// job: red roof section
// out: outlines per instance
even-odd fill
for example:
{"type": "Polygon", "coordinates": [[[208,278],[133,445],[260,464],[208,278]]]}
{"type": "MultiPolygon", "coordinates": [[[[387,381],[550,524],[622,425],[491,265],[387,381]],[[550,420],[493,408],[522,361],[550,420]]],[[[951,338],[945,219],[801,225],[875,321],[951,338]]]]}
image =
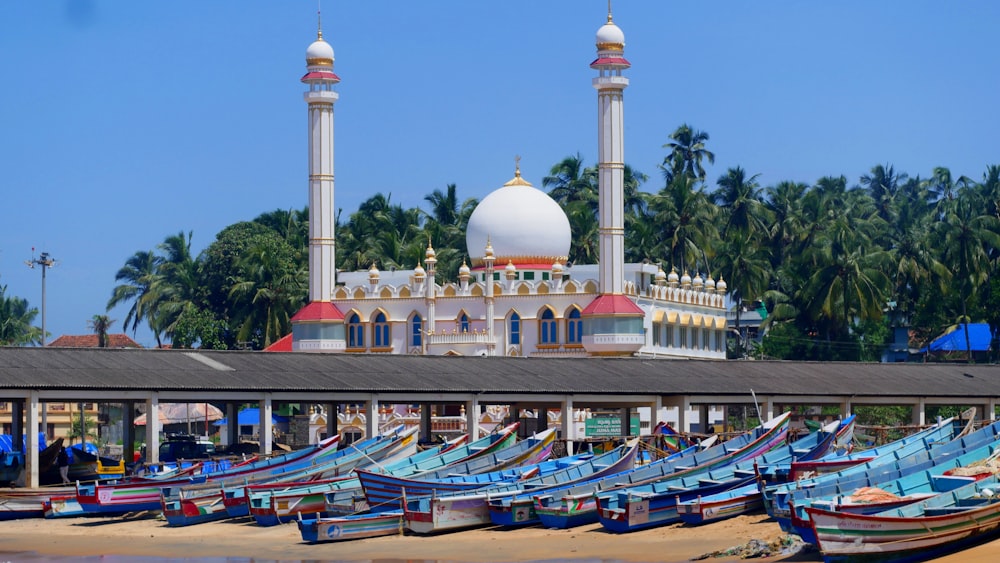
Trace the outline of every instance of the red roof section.
{"type": "Polygon", "coordinates": [[[638,315],[644,316],[645,312],[639,307],[627,296],[619,294],[605,294],[597,297],[582,311],[581,315],[585,316],[638,315]]]}
{"type": "Polygon", "coordinates": [[[610,66],[608,65],[630,67],[630,63],[623,57],[605,57],[603,58],[599,58],[593,61],[590,66],[592,67],[599,66],[610,66]]]}
{"type": "Polygon", "coordinates": [[[293,340],[291,332],[289,334],[276,341],[264,349],[265,352],[291,352],[293,340]]]}
{"type": "Polygon", "coordinates": [[[308,304],[300,310],[291,318],[291,322],[318,321],[329,321],[344,320],[344,315],[332,302],[322,301],[316,301],[308,304]]]}
{"type": "Polygon", "coordinates": [[[310,72],[304,75],[301,79],[303,82],[311,80],[333,80],[338,82],[340,81],[339,77],[335,74],[331,72],[321,71],[317,72],[310,72]]]}
{"type": "MultiPolygon", "coordinates": [[[[98,338],[97,334],[88,334],[86,335],[62,335],[46,345],[52,347],[85,348],[98,348],[98,338]]],[[[108,334],[107,348],[142,348],[142,346],[136,342],[126,334],[108,334]]]]}

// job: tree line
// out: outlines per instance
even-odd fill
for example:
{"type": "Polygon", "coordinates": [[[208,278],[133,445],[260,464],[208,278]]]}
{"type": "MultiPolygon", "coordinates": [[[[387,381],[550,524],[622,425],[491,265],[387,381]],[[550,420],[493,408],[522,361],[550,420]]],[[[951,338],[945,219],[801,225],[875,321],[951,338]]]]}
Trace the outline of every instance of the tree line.
{"type": "MultiPolygon", "coordinates": [[[[757,175],[733,166],[711,183],[703,166],[714,162],[707,133],[683,124],[669,135],[655,181],[629,165],[625,166],[626,261],[658,263],[666,270],[726,279],[738,318],[750,307],[764,313],[767,335],[760,344],[732,338],[729,355],[806,360],[876,360],[896,327],[910,327],[916,341],[926,343],[949,327],[966,322],[988,322],[996,335],[1000,325],[1000,166],[990,164],[978,179],[953,175],[948,168],[936,167],[927,177],[911,176],[888,163],[876,165],[854,182],[843,176],[825,176],[810,184],[789,180],[761,187],[757,175]]],[[[271,211],[224,228],[201,254],[191,253],[191,232],[170,235],[155,249],[135,252],[115,275],[116,284],[106,309],[127,304],[126,331],[147,323],[159,344],[168,339],[175,347],[262,349],[290,331],[289,319],[307,300],[308,209],[271,211]]],[[[373,263],[382,268],[410,269],[419,264],[429,240],[437,251],[439,279],[454,280],[461,262],[482,251],[465,247],[465,229],[477,199],[460,199],[453,183],[424,197],[426,208],[408,208],[392,201],[391,194],[375,193],[345,219],[341,209],[336,216],[337,264],[340,270],[366,269],[373,263]]],[[[598,257],[598,172],[576,153],[555,164],[541,185],[565,210],[572,228],[571,262],[594,263],[598,257]]],[[[19,345],[38,341],[40,332],[6,326],[31,326],[28,306],[0,289],[0,343],[19,345]],[[20,316],[19,324],[3,320],[20,316]]]]}

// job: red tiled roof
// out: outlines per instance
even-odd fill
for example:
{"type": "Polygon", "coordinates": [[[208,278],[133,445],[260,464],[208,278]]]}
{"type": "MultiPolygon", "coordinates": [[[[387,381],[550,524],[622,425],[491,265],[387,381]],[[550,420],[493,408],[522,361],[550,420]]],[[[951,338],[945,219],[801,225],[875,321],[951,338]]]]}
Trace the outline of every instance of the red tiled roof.
{"type": "Polygon", "coordinates": [[[276,341],[264,349],[265,352],[291,352],[292,348],[293,340],[291,332],[289,334],[276,341]]]}
{"type": "Polygon", "coordinates": [[[316,72],[310,72],[305,75],[301,78],[301,81],[304,82],[311,80],[315,80],[319,79],[340,81],[339,77],[335,74],[331,72],[321,71],[316,72]]]}
{"type": "MultiPolygon", "coordinates": [[[[46,345],[52,347],[85,348],[98,348],[98,338],[96,334],[88,334],[86,335],[62,335],[46,345]]],[[[142,346],[125,334],[108,334],[107,348],[142,348],[142,346]]]]}
{"type": "Polygon", "coordinates": [[[605,57],[603,58],[599,58],[595,60],[591,63],[590,67],[612,65],[619,66],[630,67],[630,63],[626,59],[622,57],[605,57]]]}
{"type": "Polygon", "coordinates": [[[601,295],[596,298],[582,311],[581,315],[585,316],[589,315],[594,316],[629,315],[645,315],[645,312],[639,307],[629,298],[624,295],[618,294],[601,295]]]}
{"type": "Polygon", "coordinates": [[[322,301],[317,301],[311,302],[301,309],[291,318],[291,322],[315,321],[344,320],[344,315],[332,302],[322,301]]]}

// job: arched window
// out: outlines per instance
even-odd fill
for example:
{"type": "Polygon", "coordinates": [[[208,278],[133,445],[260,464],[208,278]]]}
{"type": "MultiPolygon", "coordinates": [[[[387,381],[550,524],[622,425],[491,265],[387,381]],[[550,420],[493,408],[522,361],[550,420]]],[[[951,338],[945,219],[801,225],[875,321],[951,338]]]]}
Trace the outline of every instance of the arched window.
{"type": "Polygon", "coordinates": [[[373,347],[378,348],[387,348],[391,346],[390,333],[390,329],[384,312],[379,311],[374,318],[372,323],[373,343],[373,347]]]}
{"type": "Polygon", "coordinates": [[[466,333],[470,331],[470,323],[468,315],[463,311],[458,318],[459,330],[460,333],[466,333]]]}
{"type": "Polygon", "coordinates": [[[510,316],[509,325],[510,345],[519,345],[521,337],[521,321],[520,317],[516,312],[512,312],[510,316]]]}
{"type": "Polygon", "coordinates": [[[539,343],[542,345],[553,345],[558,344],[557,323],[554,314],[551,309],[546,308],[542,313],[539,319],[539,343]]]}
{"type": "Polygon", "coordinates": [[[567,344],[582,344],[582,322],[580,310],[574,307],[569,313],[566,320],[567,330],[567,344]]]}
{"type": "Polygon", "coordinates": [[[365,344],[364,331],[364,327],[357,313],[352,313],[347,317],[348,348],[364,348],[365,344]]]}
{"type": "Polygon", "coordinates": [[[418,314],[414,314],[411,319],[410,324],[411,330],[410,332],[411,346],[415,347],[422,346],[422,340],[423,324],[422,317],[418,314]]]}

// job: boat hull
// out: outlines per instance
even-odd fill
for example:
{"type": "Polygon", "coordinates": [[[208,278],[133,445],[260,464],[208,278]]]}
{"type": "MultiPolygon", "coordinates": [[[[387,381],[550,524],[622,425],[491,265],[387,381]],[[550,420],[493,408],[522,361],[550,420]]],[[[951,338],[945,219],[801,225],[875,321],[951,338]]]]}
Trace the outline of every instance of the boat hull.
{"type": "Polygon", "coordinates": [[[389,511],[380,513],[342,517],[311,519],[298,519],[298,525],[303,541],[311,543],[343,541],[400,534],[403,532],[403,511],[389,511]]]}

